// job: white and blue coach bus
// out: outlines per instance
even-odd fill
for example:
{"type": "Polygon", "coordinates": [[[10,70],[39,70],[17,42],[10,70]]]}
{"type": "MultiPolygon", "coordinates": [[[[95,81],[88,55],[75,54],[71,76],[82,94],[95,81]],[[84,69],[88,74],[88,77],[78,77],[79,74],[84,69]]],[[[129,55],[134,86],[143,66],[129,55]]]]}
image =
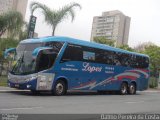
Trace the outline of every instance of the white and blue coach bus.
{"type": "Polygon", "coordinates": [[[66,37],[42,37],[44,38],[27,39],[20,42],[16,49],[8,49],[5,53],[5,57],[11,51],[15,50],[16,54],[16,59],[17,61],[8,75],[8,85],[14,88],[31,90],[33,93],[43,91],[52,91],[56,95],[63,95],[69,90],[92,90],[100,92],[105,91],[118,91],[122,94],[136,94],[136,90],[145,90],[148,88],[149,72],[149,57],[146,55],[128,51],[96,43],[84,41],[66,37]]]}

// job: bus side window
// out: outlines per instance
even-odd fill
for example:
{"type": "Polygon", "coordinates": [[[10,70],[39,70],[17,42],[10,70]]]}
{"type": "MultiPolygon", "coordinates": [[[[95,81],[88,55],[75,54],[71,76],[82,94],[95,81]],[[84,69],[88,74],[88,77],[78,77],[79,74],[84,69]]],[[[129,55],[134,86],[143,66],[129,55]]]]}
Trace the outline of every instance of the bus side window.
{"type": "Polygon", "coordinates": [[[149,65],[149,59],[146,57],[138,56],[136,55],[132,55],[130,58],[131,64],[130,62],[130,67],[137,68],[147,68],[149,65]]]}
{"type": "Polygon", "coordinates": [[[52,47],[54,52],[58,53],[62,47],[64,43],[62,42],[47,42],[46,41],[45,46],[52,47]]]}
{"type": "Polygon", "coordinates": [[[83,58],[81,46],[70,44],[68,44],[67,48],[66,48],[61,60],[61,62],[74,61],[82,61],[83,58]]]}
{"type": "Polygon", "coordinates": [[[139,62],[139,67],[142,68],[147,68],[149,64],[148,58],[142,57],[141,56],[138,62],[139,62]]]}
{"type": "Polygon", "coordinates": [[[38,60],[37,58],[38,61],[37,62],[38,66],[37,64],[37,70],[38,72],[44,70],[48,69],[52,67],[56,58],[56,54],[51,54],[53,53],[47,54],[43,51],[44,52],[41,52],[38,56],[38,60]]]}
{"type": "Polygon", "coordinates": [[[97,49],[96,52],[96,62],[99,63],[113,65],[114,63],[114,52],[109,51],[105,50],[97,49]]]}
{"type": "Polygon", "coordinates": [[[91,61],[95,61],[95,53],[93,52],[83,51],[83,59],[86,60],[91,61]]]}

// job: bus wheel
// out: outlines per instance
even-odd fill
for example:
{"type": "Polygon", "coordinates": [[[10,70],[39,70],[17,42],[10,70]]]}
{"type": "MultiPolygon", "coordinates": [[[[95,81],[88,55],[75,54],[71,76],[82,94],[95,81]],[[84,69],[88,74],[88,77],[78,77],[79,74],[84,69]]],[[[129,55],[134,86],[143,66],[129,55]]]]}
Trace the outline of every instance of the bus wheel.
{"type": "Polygon", "coordinates": [[[134,95],[132,94],[136,94],[136,87],[135,83],[131,83],[129,87],[129,91],[128,89],[129,93],[129,94],[134,95]]]}
{"type": "Polygon", "coordinates": [[[126,95],[127,93],[127,87],[128,89],[127,83],[123,82],[121,85],[120,90],[121,91],[119,91],[121,95],[126,95]]]}
{"type": "Polygon", "coordinates": [[[55,86],[53,91],[54,95],[59,96],[64,95],[66,92],[66,86],[64,81],[60,80],[56,82],[55,86]]]}

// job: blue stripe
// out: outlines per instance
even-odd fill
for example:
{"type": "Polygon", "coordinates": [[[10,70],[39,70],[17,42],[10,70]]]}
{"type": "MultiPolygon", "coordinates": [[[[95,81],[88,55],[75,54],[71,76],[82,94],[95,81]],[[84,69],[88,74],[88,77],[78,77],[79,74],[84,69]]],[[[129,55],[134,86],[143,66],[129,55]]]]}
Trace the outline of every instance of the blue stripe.
{"type": "Polygon", "coordinates": [[[126,53],[129,54],[133,54],[146,57],[150,57],[147,55],[134,52],[130,52],[126,50],[121,49],[112,47],[107,45],[97,43],[93,42],[90,42],[86,40],[81,40],[68,37],[56,36],[50,36],[48,37],[44,37],[31,39],[27,39],[20,42],[21,43],[32,43],[47,42],[58,41],[63,42],[67,42],[69,43],[81,45],[91,47],[102,49],[107,50],[118,52],[126,53]]]}

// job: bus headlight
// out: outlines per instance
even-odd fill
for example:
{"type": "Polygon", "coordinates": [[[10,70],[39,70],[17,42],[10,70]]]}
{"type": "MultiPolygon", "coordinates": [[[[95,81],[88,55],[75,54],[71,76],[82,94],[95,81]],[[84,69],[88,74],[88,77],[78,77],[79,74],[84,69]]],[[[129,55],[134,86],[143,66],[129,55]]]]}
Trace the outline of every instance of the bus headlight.
{"type": "Polygon", "coordinates": [[[27,88],[30,88],[31,86],[32,85],[27,85],[27,88]]]}

